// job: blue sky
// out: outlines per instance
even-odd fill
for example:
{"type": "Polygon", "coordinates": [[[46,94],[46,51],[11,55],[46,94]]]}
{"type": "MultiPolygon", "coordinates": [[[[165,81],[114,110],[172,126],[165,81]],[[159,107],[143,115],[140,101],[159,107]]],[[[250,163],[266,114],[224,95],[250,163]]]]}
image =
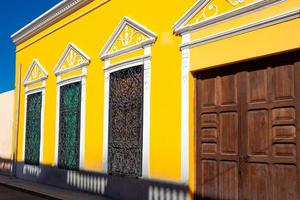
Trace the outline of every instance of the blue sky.
{"type": "Polygon", "coordinates": [[[15,67],[15,46],[11,40],[9,36],[18,30],[49,9],[61,0],[9,0],[2,3],[0,10],[0,58],[0,93],[10,90],[14,89],[15,67]]]}

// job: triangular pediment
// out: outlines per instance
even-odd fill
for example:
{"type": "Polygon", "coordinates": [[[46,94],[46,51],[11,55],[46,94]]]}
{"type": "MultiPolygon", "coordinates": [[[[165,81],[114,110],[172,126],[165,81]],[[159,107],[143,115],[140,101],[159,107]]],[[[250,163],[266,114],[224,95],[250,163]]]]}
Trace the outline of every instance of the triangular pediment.
{"type": "Polygon", "coordinates": [[[56,75],[72,71],[77,69],[88,65],[90,61],[90,58],[77,47],[74,44],[70,43],[65,50],[58,63],[56,67],[55,68],[54,72],[56,75]]]}
{"type": "Polygon", "coordinates": [[[157,36],[151,31],[131,19],[127,17],[124,17],[110,38],[102,51],[101,50],[100,56],[103,60],[104,59],[108,57],[113,57],[127,52],[133,50],[140,48],[144,46],[155,42],[157,36]]]}
{"type": "Polygon", "coordinates": [[[202,28],[213,24],[219,22],[224,21],[237,16],[245,14],[249,12],[253,12],[255,10],[262,8],[267,5],[271,5],[280,0],[198,0],[192,7],[191,9],[187,11],[181,19],[177,21],[173,28],[176,33],[180,33],[193,30],[197,28],[202,28]]]}
{"type": "Polygon", "coordinates": [[[27,72],[25,76],[24,83],[24,85],[28,85],[42,81],[48,78],[48,73],[46,71],[38,61],[39,60],[34,59],[27,72]]]}

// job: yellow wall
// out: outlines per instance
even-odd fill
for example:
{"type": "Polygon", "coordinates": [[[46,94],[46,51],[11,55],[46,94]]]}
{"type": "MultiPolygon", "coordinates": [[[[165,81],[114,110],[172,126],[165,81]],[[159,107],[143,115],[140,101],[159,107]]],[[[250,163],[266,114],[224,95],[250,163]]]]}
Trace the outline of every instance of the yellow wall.
{"type": "MultiPolygon", "coordinates": [[[[44,164],[53,165],[54,161],[56,101],[56,78],[53,71],[64,50],[69,42],[73,43],[92,59],[88,67],[87,84],[87,91],[85,151],[85,160],[84,169],[101,172],[102,164],[103,123],[104,85],[104,62],[100,60],[99,54],[109,38],[124,16],[128,16],[157,34],[158,38],[152,49],[151,70],[151,90],[150,165],[150,177],[152,178],[176,181],[180,180],[180,118],[181,56],[179,45],[182,39],[173,35],[172,26],[194,2],[194,0],[166,1],[157,1],[153,2],[136,0],[112,0],[102,5],[103,0],[96,0],[28,40],[17,46],[17,56],[16,65],[22,64],[22,81],[34,57],[40,62],[49,74],[46,85],[44,148],[44,164]]],[[[21,86],[20,118],[18,144],[18,160],[21,161],[24,123],[24,86],[21,86]]],[[[122,58],[116,58],[112,62],[117,62],[122,58]]],[[[123,56],[122,60],[128,58],[123,56]]],[[[128,57],[133,56],[129,53],[128,57]]]]}
{"type": "MultiPolygon", "coordinates": [[[[46,93],[44,151],[44,164],[53,165],[54,161],[56,101],[56,79],[53,70],[67,45],[72,42],[91,58],[91,62],[88,67],[87,84],[86,128],[85,145],[85,170],[101,172],[103,136],[104,73],[103,69],[104,64],[99,57],[99,53],[123,17],[128,16],[157,34],[157,40],[152,48],[151,71],[150,164],[150,178],[176,181],[180,181],[180,134],[181,112],[181,53],[179,47],[182,39],[173,33],[172,26],[196,1],[192,0],[145,1],[135,0],[95,0],[89,4],[23,43],[17,46],[17,52],[16,65],[22,64],[22,81],[34,57],[40,62],[49,74],[46,84],[46,93]]],[[[300,35],[300,20],[297,19],[269,27],[196,47],[191,48],[191,71],[218,66],[298,48],[300,47],[299,33],[300,35]]],[[[300,0],[287,0],[271,7],[196,31],[191,34],[191,39],[194,40],[273,16],[300,7],[300,0]]],[[[194,129],[195,125],[194,116],[194,77],[191,73],[190,79],[190,185],[193,191],[195,179],[194,144],[194,129]]],[[[18,160],[21,161],[24,124],[24,86],[21,86],[20,118],[18,144],[18,160]]],[[[141,54],[142,52],[138,51],[112,60],[112,64],[141,54]]]]}
{"type": "MultiPolygon", "coordinates": [[[[190,48],[190,84],[189,88],[190,94],[190,112],[194,112],[190,116],[190,178],[189,183],[191,191],[195,191],[195,123],[195,87],[194,80],[196,80],[195,74],[203,69],[214,68],[244,61],[281,53],[298,49],[300,49],[300,19],[298,18],[270,26],[245,33],[233,36],[190,48]]],[[[230,30],[276,16],[296,9],[300,9],[300,0],[285,0],[263,9],[244,15],[191,32],[191,42],[202,39],[206,37],[230,30]]]]}

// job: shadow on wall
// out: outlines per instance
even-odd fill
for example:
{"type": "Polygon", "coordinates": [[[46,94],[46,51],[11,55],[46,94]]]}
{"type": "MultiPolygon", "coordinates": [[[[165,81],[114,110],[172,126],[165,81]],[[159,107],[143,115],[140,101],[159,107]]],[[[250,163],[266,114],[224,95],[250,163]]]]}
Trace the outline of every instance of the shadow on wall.
{"type": "Polygon", "coordinates": [[[0,174],[5,175],[10,175],[12,170],[12,160],[3,158],[0,158],[0,174]]]}
{"type": "Polygon", "coordinates": [[[98,173],[85,171],[72,171],[45,165],[34,166],[21,163],[17,163],[17,177],[23,179],[49,185],[52,185],[66,189],[81,191],[96,194],[107,197],[114,200],[187,200],[188,194],[188,187],[184,185],[157,181],[124,177],[110,176],[98,173]]]}

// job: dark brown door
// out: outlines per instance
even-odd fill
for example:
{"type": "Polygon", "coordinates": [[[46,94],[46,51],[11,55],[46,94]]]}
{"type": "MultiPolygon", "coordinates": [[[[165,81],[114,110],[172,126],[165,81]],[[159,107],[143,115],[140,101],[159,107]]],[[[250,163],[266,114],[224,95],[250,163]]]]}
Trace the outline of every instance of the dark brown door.
{"type": "Polygon", "coordinates": [[[227,199],[288,200],[300,199],[299,157],[300,153],[299,143],[300,113],[300,61],[300,52],[294,52],[287,54],[258,60],[213,70],[204,71],[197,73],[197,120],[196,143],[196,189],[197,198],[208,199],[227,199]]]}

